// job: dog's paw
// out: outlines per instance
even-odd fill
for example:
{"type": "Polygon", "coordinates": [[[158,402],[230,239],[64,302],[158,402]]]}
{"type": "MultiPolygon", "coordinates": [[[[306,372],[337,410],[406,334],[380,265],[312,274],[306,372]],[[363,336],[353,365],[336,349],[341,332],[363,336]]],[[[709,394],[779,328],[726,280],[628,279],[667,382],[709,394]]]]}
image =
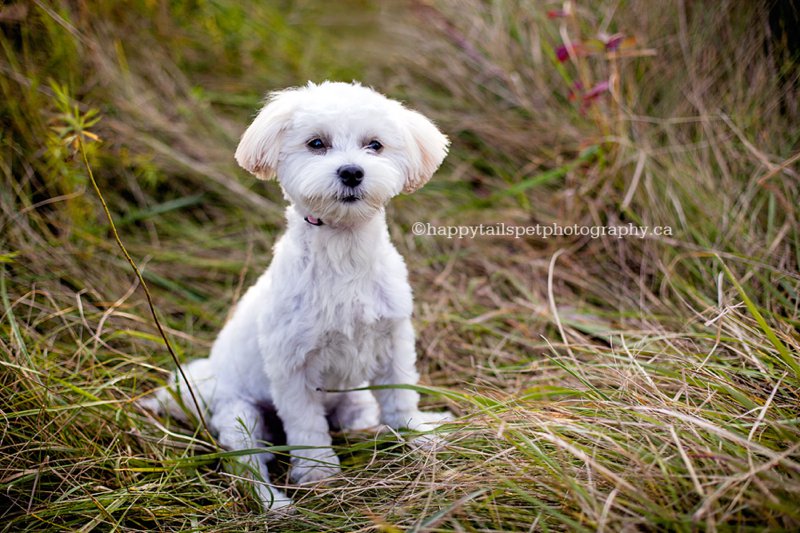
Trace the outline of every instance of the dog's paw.
{"type": "Polygon", "coordinates": [[[324,465],[313,462],[309,463],[303,462],[292,467],[290,478],[294,484],[300,485],[316,483],[334,476],[340,472],[340,466],[324,465]]]}
{"type": "Polygon", "coordinates": [[[448,411],[440,412],[434,412],[418,411],[409,417],[405,424],[408,429],[415,431],[427,431],[432,430],[445,423],[453,420],[454,418],[452,414],[448,411]]]}
{"type": "Polygon", "coordinates": [[[297,485],[315,483],[336,475],[340,472],[340,465],[339,458],[328,449],[320,449],[318,450],[302,450],[293,452],[292,465],[290,476],[290,480],[297,485]]]}
{"type": "Polygon", "coordinates": [[[256,488],[257,495],[262,507],[263,511],[286,513],[291,513],[295,509],[292,506],[292,500],[281,491],[266,484],[259,484],[256,488]]]}
{"type": "Polygon", "coordinates": [[[453,420],[453,416],[449,411],[439,412],[426,412],[417,410],[409,412],[384,413],[383,422],[394,429],[406,429],[423,432],[431,430],[445,423],[453,420]]]}
{"type": "Polygon", "coordinates": [[[149,396],[140,398],[133,403],[140,408],[154,415],[158,415],[162,414],[164,410],[162,401],[159,399],[158,395],[154,394],[149,396]]]}
{"type": "Polygon", "coordinates": [[[340,405],[337,410],[333,422],[334,426],[346,431],[361,431],[370,429],[378,425],[379,421],[379,408],[374,399],[370,402],[350,402],[340,405]]]}
{"type": "Polygon", "coordinates": [[[454,416],[449,411],[435,412],[422,412],[418,413],[421,417],[421,423],[432,428],[438,427],[440,425],[454,420],[454,416]]]}
{"type": "Polygon", "coordinates": [[[343,415],[340,415],[340,427],[345,430],[354,431],[363,431],[374,427],[378,425],[379,417],[379,413],[377,407],[374,409],[354,410],[343,415]]]}
{"type": "Polygon", "coordinates": [[[428,434],[424,434],[407,441],[407,444],[414,449],[430,452],[434,452],[438,451],[446,446],[447,442],[446,438],[441,435],[433,433],[428,434]]]}
{"type": "MultiPolygon", "coordinates": [[[[424,412],[420,411],[413,416],[409,422],[408,428],[417,431],[431,431],[443,424],[454,420],[453,416],[449,411],[439,412],[424,412]]],[[[409,441],[409,444],[415,448],[427,451],[435,451],[445,445],[447,441],[441,434],[431,433],[427,433],[414,438],[409,441]]]]}

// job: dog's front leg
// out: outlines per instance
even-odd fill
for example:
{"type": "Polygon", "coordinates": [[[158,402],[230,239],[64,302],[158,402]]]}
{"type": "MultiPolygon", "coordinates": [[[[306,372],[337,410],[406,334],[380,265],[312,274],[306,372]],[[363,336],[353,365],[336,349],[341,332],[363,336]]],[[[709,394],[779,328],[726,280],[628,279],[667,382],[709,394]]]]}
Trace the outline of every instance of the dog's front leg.
{"type": "Polygon", "coordinates": [[[339,473],[339,460],[331,448],[332,442],[325,413],[324,398],[325,392],[315,386],[301,369],[274,381],[272,385],[273,401],[284,428],[289,446],[298,446],[291,453],[292,468],[289,479],[298,484],[318,481],[339,473]]]}
{"type": "MultiPolygon", "coordinates": [[[[420,411],[418,407],[419,395],[416,391],[402,388],[389,388],[374,390],[381,410],[381,422],[395,429],[406,428],[417,431],[423,431],[432,429],[441,423],[452,419],[452,415],[448,412],[437,413],[420,411]]],[[[384,362],[373,381],[373,385],[417,385],[419,376],[415,368],[416,358],[413,327],[409,318],[397,322],[388,340],[384,362]]]]}
{"type": "MultiPolygon", "coordinates": [[[[236,451],[245,451],[260,448],[262,440],[271,440],[261,414],[255,405],[241,400],[231,400],[220,404],[213,414],[210,423],[213,429],[217,432],[219,444],[227,450],[236,451]]],[[[266,462],[273,456],[269,453],[251,454],[239,456],[234,462],[226,463],[226,468],[233,474],[252,480],[256,493],[260,500],[264,510],[281,508],[290,504],[291,500],[280,491],[271,485],[266,462]]]]}

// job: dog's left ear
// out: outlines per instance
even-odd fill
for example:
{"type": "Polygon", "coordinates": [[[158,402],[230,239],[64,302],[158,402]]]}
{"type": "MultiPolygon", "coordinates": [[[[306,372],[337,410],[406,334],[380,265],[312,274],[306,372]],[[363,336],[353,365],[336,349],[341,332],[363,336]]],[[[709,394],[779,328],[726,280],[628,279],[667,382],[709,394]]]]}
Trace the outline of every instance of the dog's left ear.
{"type": "Polygon", "coordinates": [[[296,105],[296,99],[297,90],[290,89],[273,93],[269,97],[267,104],[262,109],[243,135],[235,153],[235,158],[241,167],[250,172],[260,179],[269,179],[275,177],[283,133],[289,127],[296,105]]]}
{"type": "Polygon", "coordinates": [[[447,154],[449,145],[449,139],[437,129],[434,123],[421,114],[412,110],[404,109],[404,118],[407,129],[412,139],[412,159],[403,189],[404,193],[411,193],[417,190],[427,183],[441,164],[447,154]],[[414,148],[418,149],[418,154],[414,154],[414,148]]]}

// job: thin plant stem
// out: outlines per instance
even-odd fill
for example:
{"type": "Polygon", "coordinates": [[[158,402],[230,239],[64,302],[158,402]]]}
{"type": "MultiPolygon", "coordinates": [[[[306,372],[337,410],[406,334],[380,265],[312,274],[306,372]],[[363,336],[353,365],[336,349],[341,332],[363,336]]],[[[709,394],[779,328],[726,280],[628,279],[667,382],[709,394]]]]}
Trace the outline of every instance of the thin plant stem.
{"type": "Polygon", "coordinates": [[[184,372],[176,354],[158,318],[149,289],[139,269],[125,247],[120,238],[111,214],[104,197],[95,179],[87,157],[81,132],[79,132],[77,138],[84,165],[95,192],[99,198],[113,234],[115,241],[138,278],[142,288],[143,288],[151,315],[159,333],[163,340],[167,349],[175,364],[178,372],[186,384],[201,423],[211,442],[216,444],[206,423],[200,404],[188,379],[184,372]]]}

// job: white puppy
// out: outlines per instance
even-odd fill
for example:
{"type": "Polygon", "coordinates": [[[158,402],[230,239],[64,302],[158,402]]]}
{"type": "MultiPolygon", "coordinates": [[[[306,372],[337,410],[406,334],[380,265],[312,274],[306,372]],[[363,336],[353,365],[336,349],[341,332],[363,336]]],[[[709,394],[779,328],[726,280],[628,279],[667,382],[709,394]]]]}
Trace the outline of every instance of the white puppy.
{"type": "MultiPolygon", "coordinates": [[[[369,386],[417,384],[414,332],[411,323],[412,295],[404,262],[390,241],[383,208],[399,192],[414,192],[428,181],[447,154],[448,140],[427,118],[359,84],[325,82],[274,93],[242,137],[235,156],[241,166],[264,180],[277,176],[288,202],[286,234],[276,243],[271,266],[243,296],[230,320],[222,329],[208,358],[190,362],[183,368],[221,445],[230,450],[252,449],[271,439],[264,418],[265,410],[276,410],[293,451],[290,478],[297,483],[317,481],[339,472],[339,460],[331,448],[329,422],[342,429],[362,429],[382,423],[394,428],[429,429],[450,417],[449,413],[420,412],[417,391],[380,386],[372,390],[350,390],[369,386]]],[[[286,505],[289,498],[268,483],[268,452],[241,456],[251,478],[256,475],[256,490],[265,508],[286,505]]],[[[170,391],[162,389],[143,403],[147,408],[186,418],[170,391]]],[[[194,409],[184,381],[173,378],[169,387],[176,389],[187,409],[194,409]]]]}

